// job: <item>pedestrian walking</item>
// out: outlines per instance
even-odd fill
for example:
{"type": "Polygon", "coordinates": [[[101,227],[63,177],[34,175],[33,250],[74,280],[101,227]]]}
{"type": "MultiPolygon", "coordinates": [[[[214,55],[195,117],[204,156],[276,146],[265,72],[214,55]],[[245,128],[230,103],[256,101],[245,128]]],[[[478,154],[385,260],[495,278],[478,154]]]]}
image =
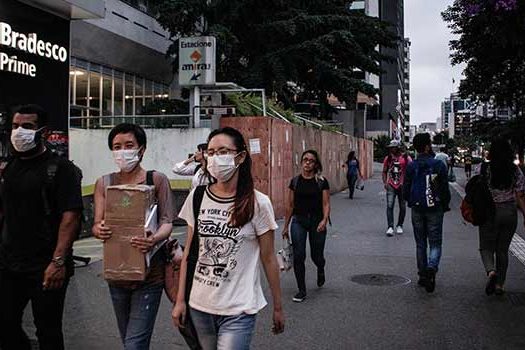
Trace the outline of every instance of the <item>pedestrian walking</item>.
{"type": "Polygon", "coordinates": [[[207,143],[202,143],[197,146],[197,151],[187,159],[176,164],[172,170],[174,174],[185,176],[193,176],[190,190],[200,185],[207,185],[210,181],[210,177],[206,169],[206,162],[204,154],[207,148],[207,143]]]}
{"type": "Polygon", "coordinates": [[[289,239],[288,227],[290,227],[292,242],[294,266],[294,272],[299,292],[293,298],[293,302],[303,302],[307,294],[305,278],[306,241],[309,240],[311,257],[317,268],[317,286],[322,287],[325,282],[325,263],[324,250],[327,233],[326,227],[329,221],[330,209],[330,198],[329,183],[321,174],[323,168],[318,153],[314,150],[307,150],[302,155],[301,159],[302,169],[301,173],[292,179],[289,186],[289,201],[286,212],[286,219],[282,234],[284,239],[289,239]]]}
{"type": "Polygon", "coordinates": [[[467,180],[470,180],[472,172],[472,156],[470,152],[469,152],[465,154],[464,159],[464,167],[465,173],[467,180]]]}
{"type": "Polygon", "coordinates": [[[387,228],[386,235],[390,237],[394,236],[395,233],[399,234],[403,234],[403,226],[406,213],[406,206],[403,194],[404,179],[407,165],[413,160],[407,153],[402,153],[400,148],[401,146],[400,142],[396,140],[392,140],[388,146],[389,151],[389,155],[384,159],[382,177],[386,192],[387,206],[387,228]],[[399,214],[396,229],[394,232],[394,208],[396,198],[398,199],[399,209],[399,214]]]}
{"type": "Polygon", "coordinates": [[[447,170],[445,164],[432,156],[431,139],[428,133],[415,135],[413,145],[417,152],[417,159],[407,166],[404,194],[409,206],[412,210],[411,215],[416,247],[417,266],[419,278],[418,284],[425,287],[426,291],[430,293],[435,290],[435,278],[438,271],[442,250],[443,221],[444,213],[450,210],[449,205],[451,197],[447,177],[447,170]]]}
{"type": "MultiPolygon", "coordinates": [[[[104,242],[112,238],[111,227],[104,224],[105,199],[106,187],[113,185],[125,185],[143,184],[153,186],[157,205],[158,228],[156,232],[145,232],[145,235],[133,237],[129,244],[145,254],[151,251],[155,245],[166,240],[171,233],[174,209],[170,185],[167,177],[162,173],[155,171],[146,171],[141,165],[146,149],[147,141],[145,132],[139,125],[124,123],[116,126],[110,131],[108,138],[108,147],[112,151],[114,159],[120,171],[103,176],[96,181],[94,199],[94,224],[92,228],[93,235],[104,242]]],[[[130,349],[145,350],[149,348],[164,285],[165,267],[166,256],[160,248],[151,259],[147,275],[144,281],[108,281],[109,289],[119,331],[124,349],[130,349]]]]}
{"type": "Polygon", "coordinates": [[[353,199],[357,181],[359,178],[362,179],[362,173],[361,173],[359,160],[356,157],[355,150],[348,153],[347,161],[341,166],[347,170],[347,179],[349,190],[349,199],[353,199]]]}
{"type": "Polygon", "coordinates": [[[180,274],[178,295],[172,314],[176,327],[186,327],[189,315],[196,331],[203,350],[228,350],[249,349],[258,313],[267,303],[263,294],[260,277],[260,264],[264,269],[273,298],[273,333],[281,333],[284,329],[284,318],[282,309],[279,273],[274,247],[274,231],[277,227],[271,202],[268,197],[255,189],[251,171],[252,161],[242,134],[233,128],[223,128],[212,132],[208,139],[208,148],[205,154],[207,159],[207,170],[216,182],[207,186],[200,186],[192,190],[178,215],[188,223],[188,234],[180,274]]]}
{"type": "Polygon", "coordinates": [[[73,274],[72,245],[78,233],[82,208],[81,181],[81,171],[69,161],[53,154],[45,145],[44,141],[48,133],[46,112],[37,105],[26,105],[17,109],[11,120],[11,143],[13,158],[5,167],[0,178],[0,348],[4,350],[28,350],[32,348],[29,339],[22,327],[22,318],[25,307],[31,302],[34,323],[36,327],[36,334],[40,350],[64,350],[62,320],[66,290],[70,279],[73,274]]]}
{"type": "Polygon", "coordinates": [[[491,144],[488,158],[489,162],[482,164],[481,173],[486,178],[495,207],[494,215],[479,227],[480,253],[488,278],[485,290],[487,295],[496,294],[501,296],[504,292],[504,286],[508,264],[508,250],[517,226],[517,206],[525,217],[525,178],[521,170],[514,163],[514,153],[508,141],[504,139],[494,139],[491,144]]]}
{"type": "Polygon", "coordinates": [[[442,161],[448,169],[450,159],[449,155],[446,152],[446,147],[441,147],[439,152],[435,154],[435,159],[442,161]]]}

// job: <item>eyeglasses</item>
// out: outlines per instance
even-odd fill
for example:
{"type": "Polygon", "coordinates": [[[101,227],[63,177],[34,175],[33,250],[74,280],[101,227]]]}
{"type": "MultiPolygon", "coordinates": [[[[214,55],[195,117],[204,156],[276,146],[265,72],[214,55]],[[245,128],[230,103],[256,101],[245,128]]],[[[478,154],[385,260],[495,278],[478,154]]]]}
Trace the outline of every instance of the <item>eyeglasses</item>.
{"type": "Polygon", "coordinates": [[[217,150],[209,149],[203,152],[205,158],[214,156],[215,155],[223,155],[230,154],[238,152],[238,151],[234,149],[225,148],[221,148],[217,150]]]}
{"type": "Polygon", "coordinates": [[[316,160],[311,158],[303,158],[302,161],[304,163],[311,163],[315,164],[316,162],[316,160]]]}

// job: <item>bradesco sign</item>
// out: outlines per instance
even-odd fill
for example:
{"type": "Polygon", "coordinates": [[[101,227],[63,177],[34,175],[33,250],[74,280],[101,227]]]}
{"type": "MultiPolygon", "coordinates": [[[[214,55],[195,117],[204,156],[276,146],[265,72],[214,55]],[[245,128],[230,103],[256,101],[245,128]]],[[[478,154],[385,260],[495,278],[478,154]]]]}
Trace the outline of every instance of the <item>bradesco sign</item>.
{"type": "Polygon", "coordinates": [[[216,81],[216,41],[214,37],[202,37],[180,38],[179,41],[179,85],[184,86],[214,85],[216,81]]]}
{"type": "MultiPolygon", "coordinates": [[[[68,51],[65,47],[38,39],[37,33],[20,33],[13,30],[10,24],[4,22],[0,22],[0,50],[3,45],[17,50],[64,63],[68,60],[68,51]]],[[[0,71],[5,71],[32,77],[36,77],[37,73],[37,66],[32,63],[19,60],[16,55],[8,55],[7,53],[0,51],[0,71]]]]}

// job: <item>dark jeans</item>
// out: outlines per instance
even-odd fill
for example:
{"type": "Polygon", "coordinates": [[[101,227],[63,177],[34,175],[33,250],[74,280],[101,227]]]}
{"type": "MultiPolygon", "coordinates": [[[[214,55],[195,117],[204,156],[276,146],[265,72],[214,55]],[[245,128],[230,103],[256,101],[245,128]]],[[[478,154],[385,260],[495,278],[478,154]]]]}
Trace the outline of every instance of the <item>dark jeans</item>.
{"type": "Polygon", "coordinates": [[[403,186],[401,186],[397,189],[393,188],[391,185],[387,185],[386,196],[387,194],[387,219],[388,227],[394,227],[394,210],[395,200],[397,196],[399,205],[399,209],[398,226],[403,226],[406,213],[406,204],[403,197],[403,186]]]}
{"type": "Polygon", "coordinates": [[[480,247],[480,252],[483,263],[487,273],[494,271],[497,273],[497,283],[503,285],[505,281],[508,265],[508,250],[517,227],[517,209],[515,201],[506,203],[497,203],[494,218],[479,227],[480,247]]]}
{"type": "Polygon", "coordinates": [[[440,209],[424,210],[413,208],[412,211],[412,221],[416,247],[417,267],[420,275],[430,268],[437,272],[442,252],[442,245],[443,223],[444,212],[440,209]],[[429,246],[429,250],[427,255],[427,246],[429,246]]]}
{"type": "Polygon", "coordinates": [[[308,236],[310,244],[310,252],[312,260],[319,270],[324,270],[325,263],[324,252],[326,237],[326,230],[321,232],[317,232],[317,228],[322,218],[294,216],[291,223],[291,230],[294,264],[294,272],[299,290],[306,292],[305,277],[306,242],[308,236]]]}
{"type": "Polygon", "coordinates": [[[110,292],[122,342],[125,350],[148,350],[163,290],[163,285],[153,285],[132,289],[110,286],[110,292]]]}
{"type": "Polygon", "coordinates": [[[25,275],[0,270],[0,350],[30,350],[31,346],[28,337],[22,327],[22,320],[24,309],[30,301],[40,350],[64,350],[64,345],[62,329],[62,322],[64,303],[68,280],[61,289],[45,291],[42,288],[42,280],[29,277],[25,275]]]}
{"type": "Polygon", "coordinates": [[[347,180],[349,188],[349,198],[353,198],[356,186],[356,183],[358,178],[357,174],[353,175],[347,175],[347,180]]]}

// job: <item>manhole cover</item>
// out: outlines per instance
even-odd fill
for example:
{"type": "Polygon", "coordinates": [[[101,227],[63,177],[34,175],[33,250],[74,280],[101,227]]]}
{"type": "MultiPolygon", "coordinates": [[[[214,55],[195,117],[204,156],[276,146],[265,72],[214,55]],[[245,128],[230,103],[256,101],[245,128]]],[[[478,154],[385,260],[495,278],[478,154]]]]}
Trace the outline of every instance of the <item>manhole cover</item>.
{"type": "Polygon", "coordinates": [[[506,293],[507,297],[507,298],[511,303],[512,305],[517,306],[525,306],[525,293],[510,292],[506,293]]]}
{"type": "Polygon", "coordinates": [[[385,286],[404,285],[408,284],[412,281],[404,277],[395,275],[377,274],[364,274],[360,275],[355,275],[351,277],[351,281],[360,284],[364,285],[381,286],[385,286]]]}

